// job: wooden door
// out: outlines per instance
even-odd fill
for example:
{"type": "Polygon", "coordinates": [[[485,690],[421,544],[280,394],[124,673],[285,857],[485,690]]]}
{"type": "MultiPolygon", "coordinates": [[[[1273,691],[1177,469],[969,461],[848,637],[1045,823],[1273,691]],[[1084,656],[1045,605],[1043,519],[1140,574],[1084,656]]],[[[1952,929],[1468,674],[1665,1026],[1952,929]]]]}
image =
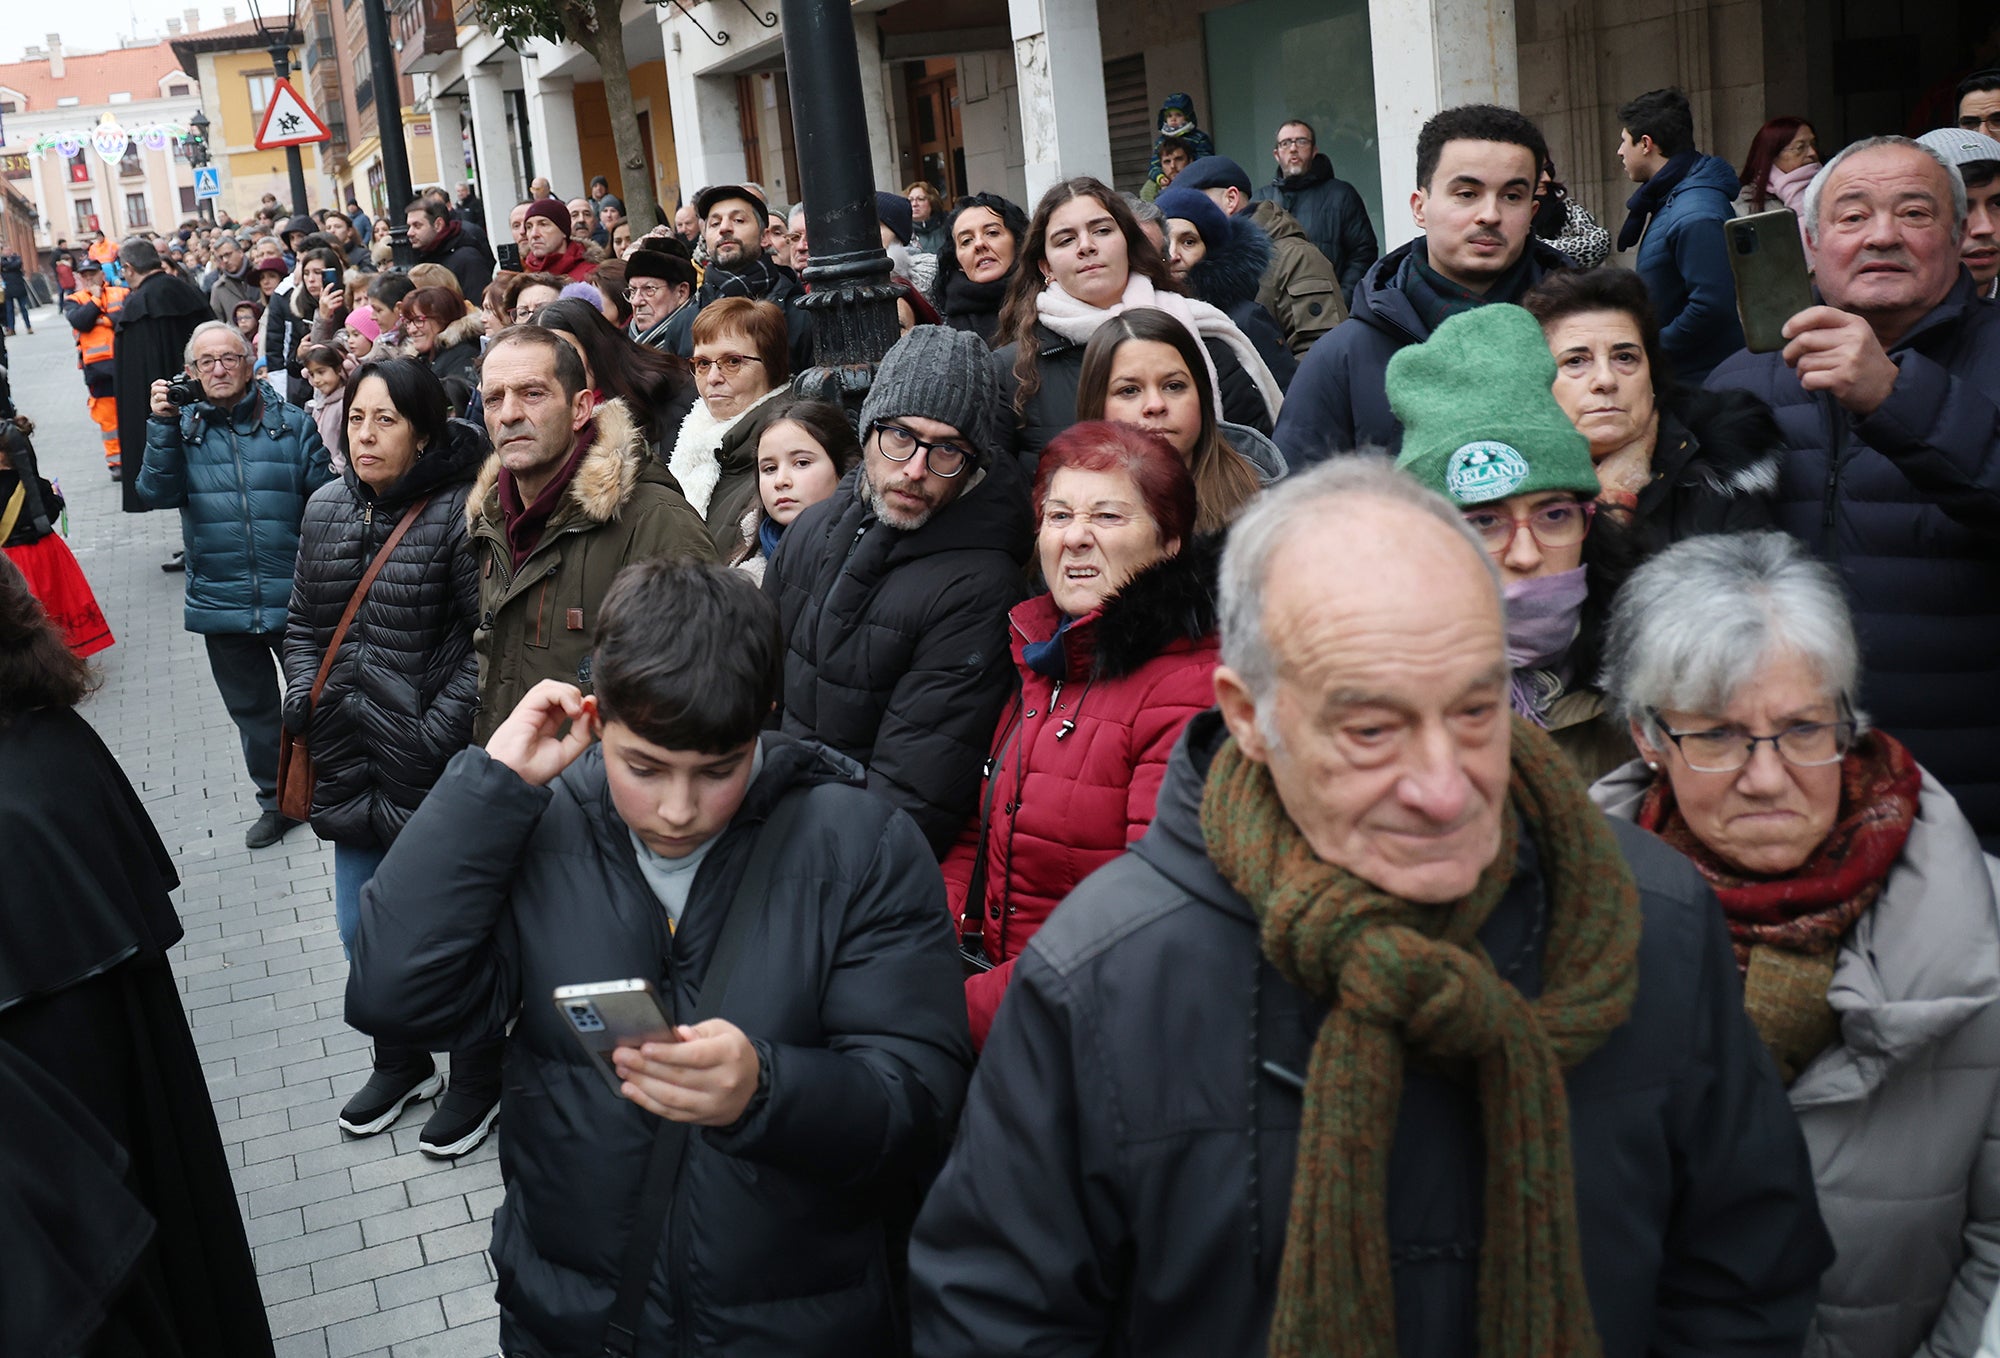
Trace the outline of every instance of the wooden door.
{"type": "Polygon", "coordinates": [[[956,63],[947,59],[922,63],[922,75],[909,83],[911,137],[917,176],[937,188],[949,204],[965,193],[965,163],[956,63]]]}

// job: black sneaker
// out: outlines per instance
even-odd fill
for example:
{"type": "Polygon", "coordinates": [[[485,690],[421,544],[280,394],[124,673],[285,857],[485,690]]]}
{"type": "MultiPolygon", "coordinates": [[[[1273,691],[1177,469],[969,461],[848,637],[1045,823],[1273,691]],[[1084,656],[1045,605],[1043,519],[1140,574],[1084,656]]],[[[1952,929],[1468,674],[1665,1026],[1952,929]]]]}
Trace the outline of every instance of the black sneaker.
{"type": "Polygon", "coordinates": [[[498,1091],[460,1089],[455,1083],[439,1101],[420,1134],[418,1149],[425,1154],[437,1158],[455,1158],[471,1151],[483,1142],[490,1133],[499,1112],[498,1091]]]}
{"type": "Polygon", "coordinates": [[[342,1108],[337,1121],[343,1130],[355,1136],[367,1136],[379,1133],[394,1123],[409,1103],[435,1097],[443,1089],[443,1081],[427,1052],[419,1065],[402,1063],[378,1064],[363,1087],[342,1108]]]}
{"type": "Polygon", "coordinates": [[[269,847],[281,841],[288,832],[303,823],[285,816],[277,811],[264,811],[248,832],[245,839],[246,847],[254,850],[269,847]]]}
{"type": "Polygon", "coordinates": [[[167,573],[177,573],[185,571],[184,551],[177,549],[166,562],[161,563],[160,570],[167,573]]]}

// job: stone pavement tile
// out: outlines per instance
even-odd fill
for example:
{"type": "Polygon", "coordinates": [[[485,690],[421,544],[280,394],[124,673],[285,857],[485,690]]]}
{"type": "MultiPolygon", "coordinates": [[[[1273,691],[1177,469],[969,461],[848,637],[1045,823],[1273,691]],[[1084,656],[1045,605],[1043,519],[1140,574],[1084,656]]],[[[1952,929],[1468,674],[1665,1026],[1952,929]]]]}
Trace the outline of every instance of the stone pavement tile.
{"type": "Polygon", "coordinates": [[[429,1298],[406,1305],[330,1326],[326,1334],[329,1358],[345,1358],[374,1348],[443,1331],[446,1327],[446,1319],[441,1305],[435,1298],[429,1298]]]}
{"type": "Polygon", "coordinates": [[[448,1198],[437,1201],[365,1219],[361,1223],[365,1243],[369,1245],[468,1223],[470,1215],[463,1198],[448,1198]]]}
{"type": "Polygon", "coordinates": [[[482,1285],[468,1288],[446,1296],[442,1300],[446,1316],[454,1326],[488,1318],[497,1318],[499,1311],[493,1283],[489,1281],[482,1285]]]}
{"type": "Polygon", "coordinates": [[[342,1135],[336,1143],[317,1150],[301,1152],[297,1157],[300,1176],[315,1174],[338,1168],[352,1169],[395,1154],[393,1144],[381,1137],[355,1137],[342,1135]]]}
{"type": "Polygon", "coordinates": [[[249,1193],[250,1213],[253,1217],[276,1211],[318,1203],[334,1197],[347,1197],[351,1191],[347,1172],[344,1168],[306,1177],[249,1193]]]}
{"type": "Polygon", "coordinates": [[[330,1100],[334,1094],[329,1079],[320,1078],[244,1096],[238,1102],[243,1116],[252,1116],[265,1112],[330,1100]]]}
{"type": "Polygon", "coordinates": [[[455,1194],[465,1194],[500,1185],[501,1177],[497,1160],[457,1164],[448,1174],[411,1180],[408,1184],[411,1204],[416,1205],[455,1194]]]}
{"type": "Polygon", "coordinates": [[[236,1168],[231,1174],[238,1194],[247,1194],[256,1190],[291,1181],[300,1176],[292,1157],[280,1157],[236,1168]]]}
{"type": "Polygon", "coordinates": [[[296,1267],[265,1274],[259,1278],[259,1284],[266,1306],[295,1299],[312,1293],[311,1265],[301,1265],[296,1267]]]}
{"type": "Polygon", "coordinates": [[[388,1275],[405,1272],[422,1266],[424,1262],[417,1240],[406,1238],[383,1245],[334,1256],[315,1263],[312,1267],[315,1289],[330,1290],[388,1275]]]}
{"type": "Polygon", "coordinates": [[[321,1292],[292,1301],[270,1305],[266,1308],[274,1337],[321,1329],[357,1317],[375,1313],[377,1305],[373,1284],[365,1281],[349,1286],[321,1292]]]}
{"type": "Polygon", "coordinates": [[[491,1358],[498,1350],[498,1320],[455,1328],[442,1333],[394,1345],[391,1358],[491,1358]]]}
{"type": "Polygon", "coordinates": [[[305,1229],[320,1229],[346,1221],[356,1221],[397,1211],[409,1206],[407,1190],[402,1183],[394,1183],[361,1193],[346,1191],[335,1197],[312,1204],[305,1209],[305,1229]]]}
{"type": "Polygon", "coordinates": [[[275,1358],[327,1358],[327,1353],[324,1329],[316,1329],[277,1340],[275,1347],[275,1358]]]}
{"type": "MultiPolygon", "coordinates": [[[[324,1039],[305,1039],[287,1044],[280,1044],[281,1032],[274,1030],[254,1037],[265,1041],[263,1046],[234,1057],[237,1073],[246,1073],[275,1066],[286,1067],[299,1063],[315,1060],[328,1053],[324,1039]]],[[[254,1039],[239,1039],[245,1043],[254,1039]]]]}
{"type": "MultiPolygon", "coordinates": [[[[282,1111],[220,1122],[219,1126],[224,1144],[240,1143],[290,1131],[290,1124],[287,1115],[282,1111]]],[[[289,1153],[289,1148],[271,1154],[289,1153]]],[[[261,1155],[258,1159],[270,1158],[270,1155],[261,1155]]]]}
{"type": "Polygon", "coordinates": [[[467,1224],[425,1234],[421,1238],[423,1253],[427,1262],[436,1262],[471,1253],[485,1254],[492,1241],[491,1220],[478,1220],[467,1224]]]}
{"type": "Polygon", "coordinates": [[[376,1278],[377,1299],[383,1307],[392,1307],[429,1297],[439,1297],[462,1290],[477,1288],[490,1295],[493,1288],[481,1255],[465,1255],[402,1273],[376,1278]]]}
{"type": "Polygon", "coordinates": [[[489,1219],[505,1197],[505,1188],[497,1185],[492,1187],[473,1191],[467,1195],[468,1208],[476,1220],[489,1219]]]}
{"type": "Polygon", "coordinates": [[[360,1250],[363,1245],[359,1224],[345,1223],[324,1231],[310,1233],[252,1250],[259,1273],[321,1261],[360,1250]]]}
{"type": "MultiPolygon", "coordinates": [[[[384,1136],[372,1140],[390,1145],[393,1153],[386,1158],[354,1167],[351,1176],[354,1188],[358,1191],[392,1181],[404,1181],[422,1177],[449,1174],[453,1168],[452,1162],[436,1160],[413,1151],[408,1153],[394,1152],[393,1143],[384,1136]]],[[[419,1107],[427,1117],[430,1104],[424,1104],[419,1107]]]]}
{"type": "Polygon", "coordinates": [[[246,1237],[251,1248],[277,1241],[301,1236],[307,1229],[301,1208],[291,1208],[250,1218],[245,1225],[246,1237]]]}

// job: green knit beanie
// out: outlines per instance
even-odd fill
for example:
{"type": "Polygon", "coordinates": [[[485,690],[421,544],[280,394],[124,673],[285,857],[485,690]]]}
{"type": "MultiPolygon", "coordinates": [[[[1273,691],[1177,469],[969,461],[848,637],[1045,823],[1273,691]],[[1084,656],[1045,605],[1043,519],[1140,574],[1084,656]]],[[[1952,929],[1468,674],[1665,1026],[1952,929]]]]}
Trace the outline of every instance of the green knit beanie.
{"type": "Polygon", "coordinates": [[[1601,490],[1587,444],[1551,394],[1557,369],[1539,324],[1529,312],[1515,305],[1494,302],[1446,319],[1425,342],[1404,347],[1387,363],[1386,386],[1389,402],[1404,431],[1397,466],[1463,507],[1520,495],[1563,490],[1594,498],[1601,490]]]}

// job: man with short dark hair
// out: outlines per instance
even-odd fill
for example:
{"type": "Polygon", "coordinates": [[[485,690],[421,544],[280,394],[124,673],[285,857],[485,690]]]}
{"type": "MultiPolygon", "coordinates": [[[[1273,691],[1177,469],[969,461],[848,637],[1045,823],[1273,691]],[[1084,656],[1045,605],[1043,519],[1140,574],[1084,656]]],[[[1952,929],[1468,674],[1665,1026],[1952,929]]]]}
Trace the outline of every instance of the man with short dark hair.
{"type": "Polygon", "coordinates": [[[1293,469],[1369,445],[1392,451],[1400,447],[1401,429],[1385,396],[1384,376],[1389,358],[1405,345],[1422,342],[1446,317],[1493,301],[1515,302],[1547,272],[1570,266],[1566,258],[1531,233],[1536,188],[1548,148],[1540,131],[1520,112],[1491,105],[1468,105],[1442,111],[1424,124],[1417,141],[1416,187],[1409,208],[1422,234],[1373,265],[1360,280],[1350,317],[1314,345],[1302,361],[1276,425],[1274,438],[1293,469]]]}
{"type": "Polygon", "coordinates": [[[1967,199],[1958,173],[1931,147],[1898,136],[1857,141],[1826,163],[1802,203],[1821,302],[1790,318],[1783,353],[1735,355],[1712,374],[1710,388],[1747,390],[1773,409],[1786,443],[1775,499],[1776,522],[1838,568],[1849,595],[1864,662],[1861,699],[1871,719],[1896,735],[1955,798],[1991,853],[2000,847],[2000,681],[2000,555],[1993,546],[2000,529],[2000,310],[1978,299],[1960,255],[1967,199]]]}
{"type": "Polygon", "coordinates": [[[1206,156],[1192,163],[1175,182],[1175,186],[1203,193],[1228,216],[1248,215],[1271,238],[1274,256],[1259,280],[1255,301],[1275,320],[1293,357],[1300,356],[1347,317],[1340,278],[1331,261],[1309,240],[1300,223],[1273,199],[1252,199],[1248,174],[1237,162],[1222,156],[1206,156]]]}
{"type": "Polygon", "coordinates": [[[601,245],[608,244],[608,237],[599,224],[595,207],[588,197],[568,201],[567,207],[572,217],[571,235],[574,240],[601,245]]]}
{"type": "Polygon", "coordinates": [[[481,362],[480,387],[486,428],[494,449],[468,498],[473,550],[480,559],[480,624],[472,634],[479,663],[480,709],[475,720],[474,741],[482,744],[539,681],[553,679],[590,688],[589,641],[614,575],[631,562],[663,556],[714,557],[709,533],[661,462],[652,456],[637,413],[618,400],[596,401],[576,348],[552,331],[521,324],[504,330],[489,344],[481,362]]]}
{"type": "Polygon", "coordinates": [[[347,994],[348,1022],[387,1041],[448,1048],[507,1032],[502,1179],[491,1252],[502,1280],[499,1343],[507,1354],[708,1353],[744,1358],[838,1358],[909,1351],[902,1280],[906,1216],[948,1148],[972,1061],[959,962],[939,871],[909,818],[865,791],[851,760],[763,727],[779,685],[784,648],[775,610],[740,570],[652,560],[623,570],[593,621],[593,695],[553,678],[536,685],[485,743],[456,755],[364,891],[347,994]],[[625,981],[628,994],[551,998],[557,987],[625,981]],[[636,1001],[653,1023],[606,1035],[636,1001]]]}
{"type": "Polygon", "coordinates": [[[1722,361],[1744,345],[1722,224],[1732,218],[1740,182],[1735,168],[1721,158],[1700,153],[1694,148],[1692,113],[1684,93],[1671,87],[1642,94],[1620,109],[1621,135],[1617,151],[1627,177],[1641,186],[1627,201],[1628,215],[1616,241],[1620,252],[1639,247],[1634,267],[1647,286],[1660,330],[1660,347],[1671,364],[1675,378],[1690,386],[1698,384],[1722,361]]]}
{"type": "Polygon", "coordinates": [[[1926,133],[1916,141],[1936,151],[1958,171],[1967,194],[1967,210],[1959,257],[1973,280],[1977,295],[1988,302],[2000,297],[2000,140],[1962,128],[1945,128],[1926,133]]]}
{"type": "Polygon", "coordinates": [[[1273,180],[1255,190],[1255,201],[1275,203],[1297,220],[1307,239],[1333,264],[1343,293],[1343,308],[1351,308],[1358,282],[1380,255],[1379,241],[1363,200],[1352,185],[1336,177],[1329,158],[1316,147],[1316,134],[1310,122],[1293,118],[1280,126],[1273,152],[1276,170],[1273,180]]]}
{"type": "Polygon", "coordinates": [[[1002,452],[996,422],[1005,415],[985,344],[973,333],[920,325],[903,337],[884,358],[859,415],[864,455],[859,477],[847,477],[831,498],[807,509],[785,531],[763,586],[779,603],[788,649],[781,706],[782,730],[826,745],[867,766],[869,788],[910,814],[941,859],[973,813],[981,766],[1003,705],[1014,684],[1006,614],[1022,596],[1020,573],[1034,530],[1016,460],[1002,452]]]}
{"type": "Polygon", "coordinates": [[[461,223],[452,216],[449,208],[429,195],[423,195],[412,201],[405,211],[407,230],[416,263],[436,263],[448,268],[458,280],[465,297],[477,301],[492,278],[494,259],[473,241],[461,223]]]}
{"type": "Polygon", "coordinates": [[[1989,67],[1969,74],[1958,86],[1957,125],[1962,129],[2000,139],[2000,67],[1989,67]]]}
{"type": "Polygon", "coordinates": [[[699,309],[720,298],[734,296],[771,302],[785,309],[794,372],[802,372],[812,364],[811,320],[796,304],[802,294],[796,274],[770,260],[763,246],[770,210],[752,185],[717,185],[703,190],[696,202],[697,213],[705,225],[707,264],[694,308],[683,310],[669,325],[660,347],[690,359],[693,353],[692,324],[699,309]]]}

